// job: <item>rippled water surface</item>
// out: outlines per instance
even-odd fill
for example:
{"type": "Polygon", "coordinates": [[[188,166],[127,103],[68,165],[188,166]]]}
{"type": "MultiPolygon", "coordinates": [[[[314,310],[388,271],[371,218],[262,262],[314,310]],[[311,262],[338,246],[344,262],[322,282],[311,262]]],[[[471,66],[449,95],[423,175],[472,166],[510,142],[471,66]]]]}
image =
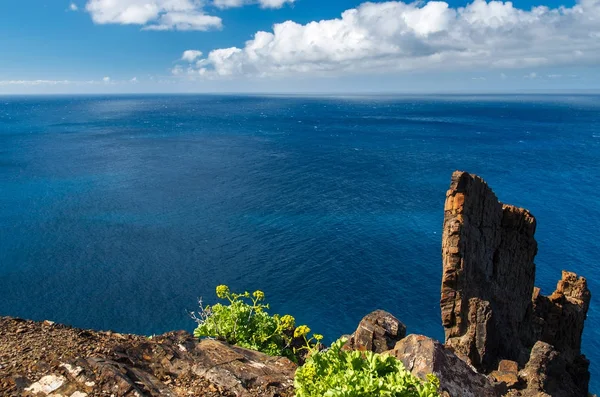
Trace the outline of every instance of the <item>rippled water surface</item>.
{"type": "Polygon", "coordinates": [[[592,390],[600,391],[600,270],[600,96],[564,96],[286,97],[184,96],[0,98],[0,314],[58,321],[78,326],[149,334],[194,327],[185,310],[195,310],[197,297],[213,302],[215,285],[225,283],[236,289],[264,289],[276,312],[288,312],[330,339],[352,331],[364,314],[378,308],[389,310],[406,323],[410,331],[443,339],[438,302],[441,276],[440,242],[444,199],[452,171],[459,168],[484,176],[502,201],[529,208],[538,220],[537,284],[547,294],[553,290],[563,267],[587,276],[594,295],[584,336],[584,352],[592,361],[592,390]]]}

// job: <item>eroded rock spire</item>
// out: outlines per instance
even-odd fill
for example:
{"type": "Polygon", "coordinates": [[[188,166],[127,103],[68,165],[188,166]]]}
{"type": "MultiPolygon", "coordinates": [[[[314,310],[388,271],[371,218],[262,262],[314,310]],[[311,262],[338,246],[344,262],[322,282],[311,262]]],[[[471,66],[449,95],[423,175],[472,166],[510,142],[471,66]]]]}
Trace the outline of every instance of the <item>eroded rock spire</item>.
{"type": "Polygon", "coordinates": [[[512,360],[522,369],[530,362],[527,373],[531,375],[533,366],[540,358],[533,355],[542,348],[532,349],[539,342],[546,343],[559,355],[569,375],[567,381],[561,381],[576,395],[586,395],[589,378],[588,362],[581,353],[581,336],[591,296],[585,279],[569,272],[564,272],[555,292],[549,297],[542,296],[534,284],[536,267],[534,261],[537,250],[535,238],[536,220],[528,210],[501,203],[483,178],[456,170],[452,176],[451,185],[446,197],[442,247],[443,269],[441,300],[442,321],[445,331],[446,345],[479,370],[488,373],[494,371],[502,360],[512,360]]]}

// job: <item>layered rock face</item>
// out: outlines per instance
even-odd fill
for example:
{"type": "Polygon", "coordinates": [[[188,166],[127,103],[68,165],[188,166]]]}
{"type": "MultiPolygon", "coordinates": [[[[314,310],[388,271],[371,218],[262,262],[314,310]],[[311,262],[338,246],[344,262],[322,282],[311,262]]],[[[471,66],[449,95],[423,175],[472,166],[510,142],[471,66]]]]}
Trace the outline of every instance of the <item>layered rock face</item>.
{"type": "MultiPolygon", "coordinates": [[[[458,170],[452,176],[451,185],[446,197],[442,247],[443,265],[441,308],[447,346],[482,372],[489,373],[496,369],[502,360],[512,361],[515,365],[504,363],[501,367],[525,368],[528,362],[539,360],[538,349],[532,349],[538,341],[547,343],[564,363],[564,367],[577,391],[574,395],[586,396],[589,378],[588,363],[580,351],[582,331],[591,296],[585,279],[565,271],[556,291],[549,297],[541,296],[539,289],[534,288],[535,270],[534,258],[537,252],[537,244],[534,238],[536,222],[530,211],[500,203],[494,193],[481,178],[458,170]]],[[[494,373],[507,375],[499,369],[494,373]]]]}
{"type": "Polygon", "coordinates": [[[443,233],[443,271],[441,305],[447,345],[452,347],[479,369],[493,369],[497,364],[497,356],[517,360],[527,355],[523,348],[523,334],[529,332],[527,318],[530,314],[535,275],[534,257],[537,252],[537,244],[534,238],[536,223],[534,217],[526,210],[502,204],[482,179],[463,172],[454,172],[446,200],[443,233]]]}

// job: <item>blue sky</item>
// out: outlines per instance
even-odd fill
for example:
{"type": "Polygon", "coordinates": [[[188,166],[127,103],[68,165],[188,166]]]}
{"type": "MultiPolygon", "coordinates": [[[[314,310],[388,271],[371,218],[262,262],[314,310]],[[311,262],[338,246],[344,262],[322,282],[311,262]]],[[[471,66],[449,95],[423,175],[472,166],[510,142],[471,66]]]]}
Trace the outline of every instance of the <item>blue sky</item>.
{"type": "Polygon", "coordinates": [[[143,92],[424,92],[562,89],[600,89],[600,0],[581,0],[573,2],[519,0],[512,3],[471,1],[404,3],[399,1],[366,3],[354,0],[135,0],[18,0],[0,4],[0,93],[143,92]]]}

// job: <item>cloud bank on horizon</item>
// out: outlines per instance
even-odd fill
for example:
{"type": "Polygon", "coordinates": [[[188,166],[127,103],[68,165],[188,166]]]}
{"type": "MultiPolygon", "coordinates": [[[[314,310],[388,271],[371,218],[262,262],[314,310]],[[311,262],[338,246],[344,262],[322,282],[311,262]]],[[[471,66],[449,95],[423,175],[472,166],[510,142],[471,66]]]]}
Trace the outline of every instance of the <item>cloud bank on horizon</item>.
{"type": "MultiPolygon", "coordinates": [[[[541,5],[528,10],[515,8],[511,2],[476,0],[464,7],[452,8],[446,2],[438,1],[407,3],[396,1],[377,3],[367,2],[343,12],[341,18],[311,22],[304,25],[291,21],[275,24],[271,32],[259,31],[242,47],[221,48],[210,51],[205,58],[200,58],[199,51],[189,50],[182,57],[182,61],[172,69],[173,75],[210,78],[265,77],[306,74],[327,76],[344,74],[393,72],[414,70],[493,69],[510,69],[557,66],[596,66],[600,60],[600,0],[580,0],[572,7],[551,8],[541,5]]],[[[216,0],[223,3],[242,4],[244,0],[216,0]]],[[[270,3],[284,3],[279,0],[274,0],[270,3]]]]}

